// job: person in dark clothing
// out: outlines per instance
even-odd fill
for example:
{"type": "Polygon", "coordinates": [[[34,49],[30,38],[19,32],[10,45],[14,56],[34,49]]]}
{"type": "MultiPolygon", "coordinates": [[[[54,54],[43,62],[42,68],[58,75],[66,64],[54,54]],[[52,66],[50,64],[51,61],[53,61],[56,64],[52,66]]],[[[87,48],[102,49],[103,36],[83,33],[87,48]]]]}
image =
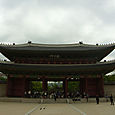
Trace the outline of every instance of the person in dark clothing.
{"type": "Polygon", "coordinates": [[[88,101],[89,95],[87,94],[86,93],[86,99],[88,103],[88,101]]]}
{"type": "Polygon", "coordinates": [[[111,93],[110,99],[111,105],[114,105],[113,97],[111,93]]]}
{"type": "Polygon", "coordinates": [[[96,95],[96,103],[99,104],[99,97],[100,96],[96,95]]]}
{"type": "Polygon", "coordinates": [[[55,102],[57,97],[56,94],[57,93],[54,93],[54,98],[55,102]]]}

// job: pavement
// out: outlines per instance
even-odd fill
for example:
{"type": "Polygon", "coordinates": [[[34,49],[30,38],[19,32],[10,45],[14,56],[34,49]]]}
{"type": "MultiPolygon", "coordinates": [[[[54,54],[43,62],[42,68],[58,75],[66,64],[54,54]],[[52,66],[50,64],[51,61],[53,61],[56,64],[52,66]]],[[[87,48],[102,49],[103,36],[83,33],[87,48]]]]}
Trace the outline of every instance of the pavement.
{"type": "Polygon", "coordinates": [[[0,115],[114,115],[115,113],[115,106],[111,105],[110,106],[110,102],[100,102],[100,104],[92,103],[83,103],[67,104],[65,103],[61,104],[57,103],[53,104],[44,104],[30,103],[26,103],[10,102],[0,102],[0,115]]]}

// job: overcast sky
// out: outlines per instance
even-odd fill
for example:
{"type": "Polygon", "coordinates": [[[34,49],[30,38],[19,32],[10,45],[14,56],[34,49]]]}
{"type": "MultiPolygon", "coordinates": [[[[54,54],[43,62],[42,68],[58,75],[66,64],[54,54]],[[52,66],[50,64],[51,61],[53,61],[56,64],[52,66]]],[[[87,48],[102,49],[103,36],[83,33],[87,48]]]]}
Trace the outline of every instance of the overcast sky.
{"type": "MultiPolygon", "coordinates": [[[[3,43],[24,43],[31,39],[32,42],[41,43],[58,43],[76,43],[80,41],[83,41],[83,43],[91,44],[95,44],[97,43],[102,44],[106,44],[115,42],[115,0],[0,0],[0,42],[3,43]]],[[[115,51],[113,51],[109,56],[104,59],[115,59],[115,51]]]]}

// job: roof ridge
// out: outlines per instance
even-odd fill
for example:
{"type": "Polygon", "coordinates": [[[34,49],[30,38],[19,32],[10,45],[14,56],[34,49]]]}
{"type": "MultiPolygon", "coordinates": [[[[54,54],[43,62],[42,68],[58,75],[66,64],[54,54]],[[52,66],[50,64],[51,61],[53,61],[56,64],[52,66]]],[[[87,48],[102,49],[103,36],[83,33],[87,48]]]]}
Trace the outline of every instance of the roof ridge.
{"type": "Polygon", "coordinates": [[[111,59],[113,60],[105,60],[101,62],[97,62],[97,64],[100,63],[106,63],[115,62],[115,59],[111,59]]]}
{"type": "Polygon", "coordinates": [[[113,43],[110,43],[106,44],[108,43],[102,44],[99,45],[115,45],[114,41],[113,43]]]}
{"type": "Polygon", "coordinates": [[[73,43],[69,44],[46,44],[32,43],[18,44],[12,43],[14,44],[8,44],[0,43],[0,46],[3,47],[29,47],[27,46],[34,47],[111,47],[109,46],[114,47],[115,50],[115,43],[103,44],[97,44],[93,45],[95,44],[89,44],[79,43],[75,43],[71,44],[73,43]]]}

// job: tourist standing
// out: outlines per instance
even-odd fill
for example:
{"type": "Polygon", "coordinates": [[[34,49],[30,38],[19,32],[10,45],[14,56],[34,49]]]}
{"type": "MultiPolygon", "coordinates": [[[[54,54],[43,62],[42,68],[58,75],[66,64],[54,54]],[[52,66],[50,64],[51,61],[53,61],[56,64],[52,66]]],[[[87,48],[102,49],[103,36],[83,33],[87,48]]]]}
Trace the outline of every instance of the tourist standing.
{"type": "Polygon", "coordinates": [[[54,98],[55,102],[57,97],[56,94],[57,93],[54,93],[54,98]]]}
{"type": "Polygon", "coordinates": [[[31,96],[31,91],[29,89],[28,94],[29,99],[31,96]]]}
{"type": "Polygon", "coordinates": [[[110,99],[111,105],[114,105],[113,97],[111,93],[110,99]]]}
{"type": "Polygon", "coordinates": [[[86,93],[86,99],[88,103],[88,101],[89,95],[87,94],[86,93]]]}
{"type": "Polygon", "coordinates": [[[99,104],[99,95],[96,95],[96,103],[99,104]]]}

